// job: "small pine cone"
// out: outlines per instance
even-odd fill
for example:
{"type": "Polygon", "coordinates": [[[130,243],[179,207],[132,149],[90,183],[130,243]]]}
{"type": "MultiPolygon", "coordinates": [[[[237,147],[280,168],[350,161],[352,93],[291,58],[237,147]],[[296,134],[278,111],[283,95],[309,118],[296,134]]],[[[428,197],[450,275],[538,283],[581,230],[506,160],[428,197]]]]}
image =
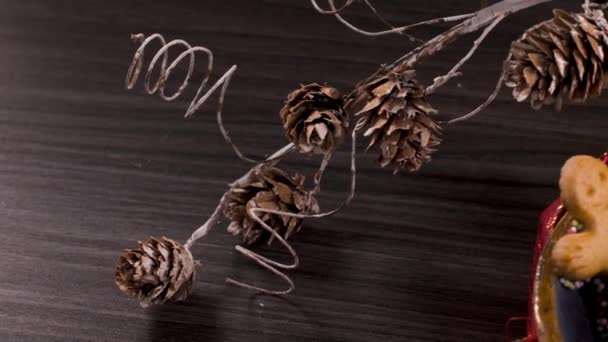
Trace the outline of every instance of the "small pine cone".
{"type": "MultiPolygon", "coordinates": [[[[269,236],[266,230],[248,214],[251,208],[263,208],[297,214],[307,214],[318,213],[319,208],[313,196],[309,204],[308,199],[308,194],[303,188],[304,177],[299,175],[292,177],[275,167],[267,166],[262,166],[255,169],[247,180],[234,185],[226,194],[226,203],[223,211],[225,216],[231,221],[227,230],[234,235],[241,235],[243,240],[247,244],[251,244],[257,241],[263,236],[269,236]]],[[[265,213],[258,213],[260,219],[280,234],[286,239],[291,235],[299,230],[302,222],[301,218],[265,213]]],[[[272,242],[272,235],[268,241],[272,242]]]]}
{"type": "Polygon", "coordinates": [[[287,137],[303,153],[325,154],[331,151],[341,143],[347,133],[349,123],[348,118],[343,108],[344,100],[337,89],[327,85],[321,86],[313,82],[313,84],[305,85],[289,94],[280,114],[287,137]]]}
{"type": "Polygon", "coordinates": [[[164,237],[159,240],[152,238],[144,242],[139,241],[139,248],[126,250],[125,254],[121,255],[117,264],[115,274],[115,282],[119,289],[138,300],[141,306],[145,307],[151,304],[161,304],[168,302],[180,301],[186,299],[191,292],[195,274],[195,263],[190,251],[176,241],[164,237]]]}
{"type": "MultiPolygon", "coordinates": [[[[522,102],[529,98],[533,109],[539,109],[544,105],[554,104],[556,109],[560,110],[564,100],[576,103],[585,102],[588,98],[600,95],[608,65],[605,62],[608,51],[608,36],[604,26],[598,23],[593,15],[578,13],[569,13],[562,10],[554,10],[554,18],[541,23],[527,30],[522,37],[512,43],[510,60],[506,62],[506,85],[513,88],[513,96],[517,101],[522,102]]],[[[598,10],[595,15],[604,16],[598,10]]]]}
{"type": "Polygon", "coordinates": [[[391,72],[385,72],[358,87],[353,101],[359,103],[365,101],[365,106],[354,116],[366,115],[364,136],[371,136],[368,148],[379,144],[381,153],[379,160],[382,167],[390,165],[395,168],[395,174],[401,169],[412,171],[418,171],[423,164],[431,160],[431,154],[436,151],[435,147],[441,143],[441,127],[430,116],[436,113],[425,98],[425,88],[419,84],[415,77],[415,71],[409,70],[401,73],[391,72]]]}

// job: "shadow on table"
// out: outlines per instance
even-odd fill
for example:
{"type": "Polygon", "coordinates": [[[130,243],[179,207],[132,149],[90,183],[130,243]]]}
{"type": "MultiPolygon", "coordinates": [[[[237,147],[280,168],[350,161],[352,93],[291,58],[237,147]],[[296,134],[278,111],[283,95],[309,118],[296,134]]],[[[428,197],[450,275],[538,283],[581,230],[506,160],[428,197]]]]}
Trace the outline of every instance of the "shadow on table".
{"type": "Polygon", "coordinates": [[[318,312],[315,312],[314,308],[308,308],[304,305],[301,305],[285,296],[276,296],[260,293],[252,295],[249,299],[248,306],[249,313],[255,313],[258,309],[258,303],[262,301],[271,304],[289,307],[292,311],[297,313],[308,325],[307,331],[315,337],[290,336],[295,341],[300,340],[326,342],[342,341],[343,340],[332,335],[330,327],[324,324],[318,312]]]}
{"type": "Polygon", "coordinates": [[[151,312],[152,324],[149,330],[148,342],[179,342],[202,341],[212,342],[221,340],[221,336],[217,322],[217,301],[212,298],[204,296],[194,293],[184,302],[161,305],[151,308],[151,312]]]}

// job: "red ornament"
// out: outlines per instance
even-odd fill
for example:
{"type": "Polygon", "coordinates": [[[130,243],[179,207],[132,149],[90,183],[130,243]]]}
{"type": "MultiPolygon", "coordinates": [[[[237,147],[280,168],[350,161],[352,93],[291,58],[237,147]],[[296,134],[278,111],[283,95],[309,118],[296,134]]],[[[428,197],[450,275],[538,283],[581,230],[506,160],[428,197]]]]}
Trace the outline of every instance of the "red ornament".
{"type": "MultiPolygon", "coordinates": [[[[534,308],[534,299],[533,295],[534,281],[534,276],[537,265],[544,246],[553,230],[554,227],[557,222],[565,212],[565,209],[560,199],[557,199],[548,207],[541,214],[538,225],[536,242],[534,246],[534,253],[529,285],[529,292],[528,313],[530,317],[527,318],[528,336],[518,341],[527,342],[537,342],[537,328],[533,319],[529,318],[533,316],[534,308]]],[[[599,159],[608,165],[608,152],[602,155],[599,159]]]]}

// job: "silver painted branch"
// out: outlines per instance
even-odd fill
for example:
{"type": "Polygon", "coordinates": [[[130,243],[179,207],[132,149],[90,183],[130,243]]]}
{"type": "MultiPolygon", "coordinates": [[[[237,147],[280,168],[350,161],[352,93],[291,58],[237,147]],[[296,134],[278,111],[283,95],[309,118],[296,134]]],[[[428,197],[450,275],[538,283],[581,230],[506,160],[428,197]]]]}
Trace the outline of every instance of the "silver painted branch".
{"type": "Polygon", "coordinates": [[[211,229],[215,224],[221,220],[222,216],[222,211],[225,204],[226,197],[224,194],[221,198],[217,206],[212,214],[206,222],[196,230],[193,233],[184,246],[186,249],[190,249],[193,243],[207,235],[211,229]]]}
{"type": "MultiPolygon", "coordinates": [[[[379,12],[371,2],[370,0],[363,0],[363,1],[376,17],[379,20],[384,24],[391,29],[396,29],[396,27],[392,24],[382,15],[379,12]]],[[[402,31],[395,32],[406,37],[411,41],[414,42],[423,43],[424,41],[410,34],[409,34],[404,30],[402,31]]]]}
{"type": "Polygon", "coordinates": [[[331,10],[324,10],[318,5],[317,0],[311,0],[313,7],[320,13],[334,15],[335,18],[349,29],[357,33],[367,36],[380,36],[392,34],[401,34],[407,36],[412,41],[422,42],[421,40],[405,33],[407,31],[413,28],[425,25],[429,25],[439,23],[457,21],[468,18],[474,15],[474,13],[468,14],[445,17],[431,19],[405,26],[395,27],[383,18],[369,0],[363,0],[377,18],[391,28],[388,30],[374,31],[370,31],[362,29],[353,24],[342,16],[340,13],[353,3],[349,1],[339,8],[336,8],[334,0],[327,0],[331,10]]]}
{"type": "MultiPolygon", "coordinates": [[[[505,77],[505,71],[503,66],[503,70],[501,73],[494,91],[486,100],[485,102],[480,105],[475,109],[469,113],[454,119],[447,121],[447,124],[453,124],[459,122],[464,121],[473,117],[478,114],[494,101],[502,87],[505,77]]],[[[505,62],[511,58],[511,54],[510,52],[505,61],[505,62]]]]}
{"type": "Polygon", "coordinates": [[[327,167],[331,159],[332,155],[332,153],[331,152],[324,155],[320,166],[318,171],[315,173],[314,178],[314,187],[312,191],[309,193],[313,196],[316,195],[320,192],[321,188],[321,181],[327,167]]]}
{"type": "Polygon", "coordinates": [[[506,17],[502,15],[496,18],[491,24],[487,26],[479,37],[474,41],[474,45],[464,57],[445,75],[435,78],[434,83],[426,89],[426,94],[430,94],[434,93],[436,89],[444,85],[451,79],[455,77],[461,76],[463,74],[459,70],[474,54],[478,48],[485,39],[490,32],[495,28],[497,24],[506,17]]]}
{"type": "Polygon", "coordinates": [[[247,213],[255,220],[276,239],[287,248],[294,260],[293,263],[288,265],[276,262],[239,245],[235,246],[235,250],[255,261],[260,265],[280,277],[287,282],[289,286],[288,289],[279,291],[275,290],[271,290],[247,284],[232,278],[226,278],[226,282],[233,285],[268,294],[275,295],[282,295],[290,293],[295,287],[294,283],[285,273],[278,270],[277,267],[284,269],[293,269],[297,267],[299,263],[299,259],[293,247],[274,230],[258,217],[258,212],[266,212],[266,210],[261,208],[253,208],[247,213]]]}
{"type": "MultiPolygon", "coordinates": [[[[212,214],[206,222],[192,233],[191,237],[187,241],[185,245],[186,249],[190,249],[193,243],[206,236],[213,227],[221,218],[221,214],[225,204],[226,198],[225,193],[221,198],[217,206],[212,214]]],[[[294,144],[290,143],[278,150],[266,159],[265,162],[270,163],[277,163],[282,158],[294,150],[294,144]]],[[[253,167],[244,175],[229,185],[232,187],[237,187],[241,184],[247,182],[255,167],[253,167]]]]}
{"type": "Polygon", "coordinates": [[[320,6],[319,5],[316,0],[311,0],[311,2],[316,11],[317,11],[322,14],[335,14],[340,12],[347,8],[354,3],[355,0],[347,0],[344,5],[338,8],[336,8],[332,1],[331,9],[330,10],[324,9],[320,6]]]}
{"type": "Polygon", "coordinates": [[[403,56],[389,66],[389,68],[399,71],[412,69],[416,65],[438,52],[448,45],[462,36],[468,33],[476,31],[492,23],[497,17],[504,16],[544,3],[552,1],[550,0],[503,0],[503,1],[482,9],[475,13],[474,15],[425,43],[409,53],[403,56]]]}

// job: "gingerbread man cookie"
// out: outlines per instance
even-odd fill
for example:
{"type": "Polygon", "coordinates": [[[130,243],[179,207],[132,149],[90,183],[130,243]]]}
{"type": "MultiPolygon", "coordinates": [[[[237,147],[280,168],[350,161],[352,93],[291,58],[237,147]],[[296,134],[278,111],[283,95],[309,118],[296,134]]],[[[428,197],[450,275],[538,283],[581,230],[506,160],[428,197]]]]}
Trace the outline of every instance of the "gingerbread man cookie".
{"type": "Polygon", "coordinates": [[[580,233],[567,235],[558,240],[552,252],[552,259],[558,274],[573,280],[583,280],[588,279],[600,273],[608,272],[608,167],[598,159],[588,156],[576,156],[569,159],[562,168],[560,180],[561,198],[570,214],[584,225],[584,231],[580,233]]]}

